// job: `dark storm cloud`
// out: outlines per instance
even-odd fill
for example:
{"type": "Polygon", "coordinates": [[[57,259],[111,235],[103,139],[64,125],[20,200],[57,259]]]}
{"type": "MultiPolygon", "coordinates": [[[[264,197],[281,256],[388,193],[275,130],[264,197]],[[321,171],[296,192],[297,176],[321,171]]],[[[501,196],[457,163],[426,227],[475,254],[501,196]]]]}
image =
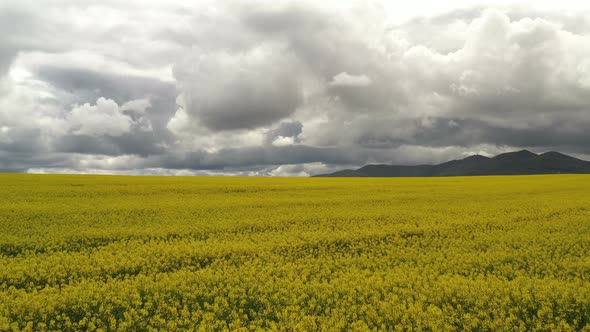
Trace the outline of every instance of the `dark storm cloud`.
{"type": "Polygon", "coordinates": [[[25,172],[31,168],[58,168],[69,167],[78,163],[78,156],[62,154],[42,152],[13,152],[0,150],[0,172],[25,172]]]}
{"type": "Polygon", "coordinates": [[[224,54],[203,56],[196,54],[175,67],[175,77],[180,80],[186,109],[193,120],[214,131],[244,129],[253,129],[271,124],[292,114],[303,101],[303,93],[301,84],[294,72],[298,69],[291,63],[292,55],[279,49],[269,48],[258,48],[248,53],[229,57],[224,54]]]}
{"type": "Polygon", "coordinates": [[[516,128],[493,126],[483,121],[470,119],[466,120],[460,119],[429,118],[421,120],[406,120],[396,125],[410,130],[400,137],[392,135],[396,130],[393,126],[388,130],[380,130],[362,135],[358,140],[359,145],[371,148],[389,149],[405,145],[410,145],[432,147],[442,147],[451,146],[466,147],[485,144],[541,148],[546,147],[561,147],[568,146],[580,151],[588,146],[586,141],[587,133],[585,128],[590,125],[590,121],[574,126],[568,123],[553,123],[549,126],[542,126],[526,128],[516,128]]]}
{"type": "MultiPolygon", "coordinates": [[[[184,169],[217,171],[260,170],[269,166],[292,165],[300,164],[305,165],[316,163],[331,167],[335,170],[345,167],[353,168],[362,166],[367,161],[371,163],[416,164],[429,164],[447,161],[468,150],[461,149],[439,150],[435,151],[423,148],[413,152],[408,149],[360,149],[356,147],[320,148],[302,145],[276,147],[272,146],[260,147],[252,147],[236,149],[228,148],[214,153],[196,152],[179,155],[171,155],[149,158],[142,162],[141,167],[162,167],[172,169],[184,169]],[[425,154],[426,150],[432,153],[425,154]]],[[[309,173],[314,174],[322,173],[321,169],[309,173]]]]}
{"type": "MultiPolygon", "coordinates": [[[[272,146],[262,147],[251,147],[236,149],[227,148],[215,153],[207,153],[203,152],[195,153],[191,153],[181,156],[164,160],[162,165],[167,168],[188,169],[207,169],[212,170],[229,169],[242,167],[258,167],[266,165],[296,164],[305,163],[321,162],[329,164],[348,165],[353,165],[357,164],[359,159],[366,157],[367,153],[356,149],[336,148],[320,148],[299,145],[295,146],[275,147],[272,146]]],[[[381,152],[382,155],[387,155],[387,152],[381,152]]],[[[160,165],[160,160],[156,164],[160,165]]]]}
{"type": "Polygon", "coordinates": [[[107,136],[102,136],[98,137],[83,135],[66,135],[61,137],[54,142],[54,148],[56,152],[85,154],[94,154],[111,156],[124,155],[136,155],[145,157],[151,155],[165,153],[164,149],[157,144],[161,141],[151,132],[133,132],[133,133],[122,135],[117,137],[107,136]]]}
{"type": "Polygon", "coordinates": [[[34,71],[38,78],[46,81],[58,88],[76,94],[81,94],[80,98],[86,98],[83,100],[76,100],[79,102],[100,97],[104,97],[115,100],[117,103],[121,103],[146,96],[156,94],[165,96],[173,101],[176,95],[175,85],[171,83],[149,78],[135,77],[107,72],[98,72],[90,70],[77,68],[70,68],[58,66],[43,66],[34,71]]]}
{"type": "Polygon", "coordinates": [[[41,130],[38,128],[19,128],[18,130],[14,129],[0,131],[0,151],[11,153],[32,153],[41,152],[42,150],[41,144],[42,144],[41,130]]]}
{"type": "Polygon", "coordinates": [[[271,124],[292,114],[302,101],[302,97],[300,89],[286,73],[270,77],[262,81],[257,80],[258,72],[234,77],[228,82],[220,83],[219,91],[211,91],[206,88],[202,92],[194,91],[198,96],[187,96],[187,109],[198,112],[199,119],[208,129],[217,130],[251,129],[271,124]],[[232,94],[224,94],[224,91],[232,91],[232,94]]]}

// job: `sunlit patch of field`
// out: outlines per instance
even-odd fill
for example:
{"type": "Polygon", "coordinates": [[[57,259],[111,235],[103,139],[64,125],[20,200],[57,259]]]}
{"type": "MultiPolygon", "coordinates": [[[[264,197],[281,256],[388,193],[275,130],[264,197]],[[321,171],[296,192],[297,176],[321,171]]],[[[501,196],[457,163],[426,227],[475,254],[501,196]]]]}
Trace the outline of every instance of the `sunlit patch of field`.
{"type": "Polygon", "coordinates": [[[52,330],[252,330],[256,329],[293,330],[438,330],[590,330],[590,176],[561,175],[557,176],[413,178],[312,178],[300,179],[209,177],[133,177],[0,174],[0,331],[19,330],[39,331],[52,330]]]}

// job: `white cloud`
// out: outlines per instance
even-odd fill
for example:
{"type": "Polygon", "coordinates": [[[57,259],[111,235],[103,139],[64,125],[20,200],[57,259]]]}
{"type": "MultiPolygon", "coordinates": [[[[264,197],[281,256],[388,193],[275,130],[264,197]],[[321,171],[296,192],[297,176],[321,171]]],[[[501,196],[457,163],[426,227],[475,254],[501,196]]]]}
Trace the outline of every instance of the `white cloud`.
{"type": "Polygon", "coordinates": [[[121,105],[120,109],[122,112],[127,111],[140,115],[145,114],[147,108],[151,107],[152,105],[149,98],[144,98],[142,99],[138,99],[129,101],[121,105]]]}
{"type": "Polygon", "coordinates": [[[587,1],[581,0],[563,0],[559,1],[549,0],[449,0],[445,1],[431,0],[416,0],[409,2],[402,3],[391,1],[382,1],[390,21],[397,23],[401,23],[413,18],[420,17],[427,17],[440,15],[451,11],[465,9],[470,9],[474,7],[494,7],[506,9],[515,9],[522,8],[529,9],[534,8],[538,10],[551,11],[557,11],[567,13],[574,13],[586,10],[590,10],[590,5],[587,1]]]}
{"type": "Polygon", "coordinates": [[[305,171],[305,169],[304,165],[282,165],[272,169],[269,173],[269,175],[273,176],[286,177],[305,177],[311,175],[305,171]]]}
{"type": "Polygon", "coordinates": [[[286,146],[295,144],[295,138],[293,137],[288,137],[278,136],[273,140],[272,145],[277,146],[286,146]]]}
{"type": "Polygon", "coordinates": [[[121,112],[117,103],[112,100],[101,97],[97,100],[95,105],[86,104],[75,106],[67,117],[67,121],[70,127],[71,132],[77,135],[84,135],[99,136],[103,135],[116,136],[120,136],[130,131],[132,123],[132,119],[121,112]]]}
{"type": "Polygon", "coordinates": [[[341,72],[333,77],[329,84],[330,86],[364,87],[371,85],[372,82],[369,76],[363,75],[352,75],[345,72],[341,72]]]}

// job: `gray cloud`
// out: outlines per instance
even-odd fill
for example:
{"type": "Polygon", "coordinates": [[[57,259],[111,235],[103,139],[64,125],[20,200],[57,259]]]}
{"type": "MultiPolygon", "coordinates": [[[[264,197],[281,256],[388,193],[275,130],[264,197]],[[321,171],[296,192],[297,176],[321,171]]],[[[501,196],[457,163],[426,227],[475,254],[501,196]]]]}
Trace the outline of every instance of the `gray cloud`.
{"type": "Polygon", "coordinates": [[[271,124],[292,114],[302,102],[302,87],[293,71],[297,70],[290,61],[291,55],[278,49],[257,48],[246,54],[228,57],[224,54],[200,55],[196,58],[191,57],[175,68],[176,77],[181,83],[186,110],[195,121],[212,130],[252,129],[271,124]]]}
{"type": "Polygon", "coordinates": [[[99,72],[77,68],[66,68],[55,66],[45,66],[36,69],[35,73],[38,78],[47,82],[68,95],[63,97],[70,104],[94,101],[101,97],[109,98],[120,104],[133,100],[148,98],[151,106],[147,109],[146,115],[154,126],[154,130],[162,135],[166,135],[165,129],[167,122],[176,110],[176,102],[177,92],[175,84],[148,77],[129,76],[106,72],[99,72]]]}
{"type": "Polygon", "coordinates": [[[12,7],[0,4],[0,28],[3,33],[4,37],[0,39],[0,77],[6,74],[9,68],[20,49],[31,47],[27,43],[25,36],[29,36],[34,32],[35,21],[28,12],[18,7],[12,7]]]}
{"type": "Polygon", "coordinates": [[[30,128],[18,129],[6,127],[0,127],[0,150],[9,153],[31,154],[44,151],[41,146],[42,143],[41,130],[37,128],[30,128]]]}
{"type": "Polygon", "coordinates": [[[377,4],[332,5],[308,1],[281,1],[253,5],[231,0],[183,4],[107,1],[91,5],[62,0],[43,3],[0,3],[0,59],[0,171],[50,170],[106,172],[146,172],[152,174],[215,172],[262,175],[303,175],[374,162],[417,163],[439,162],[473,153],[495,153],[521,148],[543,151],[553,149],[581,155],[590,155],[590,142],[586,139],[590,118],[590,17],[587,12],[567,13],[522,7],[516,8],[473,7],[396,24],[389,23],[382,7],[377,4]]]}
{"type": "Polygon", "coordinates": [[[277,127],[271,130],[266,133],[265,144],[271,144],[278,139],[285,138],[291,138],[293,143],[299,143],[300,141],[299,135],[302,133],[303,126],[301,122],[297,121],[293,121],[291,122],[284,122],[280,123],[277,127]]]}
{"type": "Polygon", "coordinates": [[[84,135],[66,135],[59,138],[54,144],[55,151],[66,153],[89,154],[93,154],[113,156],[135,154],[141,156],[147,156],[166,152],[163,148],[158,146],[159,140],[153,133],[145,132],[141,133],[137,133],[127,134],[117,137],[112,137],[106,136],[100,137],[96,137],[84,135]]]}
{"type": "Polygon", "coordinates": [[[588,150],[588,145],[585,141],[586,132],[583,128],[590,124],[590,120],[575,126],[565,122],[553,122],[550,126],[546,125],[527,128],[515,128],[495,126],[480,120],[468,119],[428,118],[417,120],[413,119],[399,121],[389,124],[384,123],[372,124],[373,132],[362,132],[357,141],[359,145],[369,148],[384,149],[391,149],[406,145],[440,148],[450,146],[467,148],[471,146],[482,145],[494,145],[544,148],[565,147],[578,151],[588,150]]]}

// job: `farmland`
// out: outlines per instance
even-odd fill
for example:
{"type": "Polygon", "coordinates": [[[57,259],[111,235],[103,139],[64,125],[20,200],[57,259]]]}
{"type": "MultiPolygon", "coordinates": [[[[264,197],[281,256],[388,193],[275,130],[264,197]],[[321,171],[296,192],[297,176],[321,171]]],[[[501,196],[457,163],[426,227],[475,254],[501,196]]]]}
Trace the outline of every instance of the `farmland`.
{"type": "Polygon", "coordinates": [[[286,331],[383,330],[533,330],[590,331],[590,176],[576,175],[496,177],[403,178],[386,179],[191,177],[151,177],[0,174],[0,331],[114,330],[282,330],[286,331]]]}

